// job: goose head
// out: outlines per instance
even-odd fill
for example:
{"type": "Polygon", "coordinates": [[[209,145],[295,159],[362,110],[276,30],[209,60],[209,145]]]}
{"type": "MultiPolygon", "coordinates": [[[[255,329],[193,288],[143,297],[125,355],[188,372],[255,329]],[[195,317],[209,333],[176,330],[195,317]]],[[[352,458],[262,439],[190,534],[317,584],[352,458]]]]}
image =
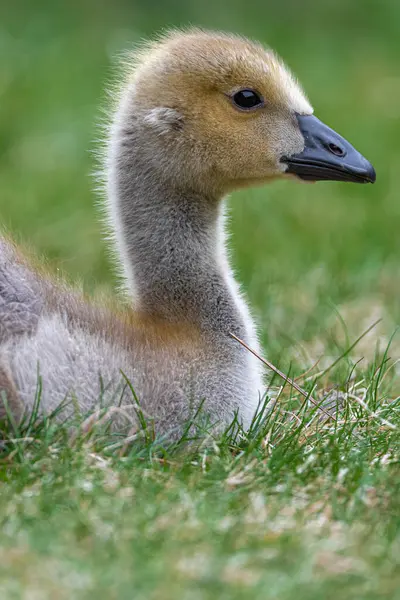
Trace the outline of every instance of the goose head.
{"type": "Polygon", "coordinates": [[[349,142],[314,116],[312,107],[297,81],[275,53],[243,38],[225,34],[194,30],[186,32],[173,32],[140,52],[128,77],[125,97],[122,103],[127,114],[124,123],[135,123],[142,133],[140,150],[147,161],[157,165],[164,175],[180,185],[208,193],[224,193],[236,188],[258,184],[290,175],[307,180],[333,180],[359,182],[375,182],[374,168],[349,142]]]}

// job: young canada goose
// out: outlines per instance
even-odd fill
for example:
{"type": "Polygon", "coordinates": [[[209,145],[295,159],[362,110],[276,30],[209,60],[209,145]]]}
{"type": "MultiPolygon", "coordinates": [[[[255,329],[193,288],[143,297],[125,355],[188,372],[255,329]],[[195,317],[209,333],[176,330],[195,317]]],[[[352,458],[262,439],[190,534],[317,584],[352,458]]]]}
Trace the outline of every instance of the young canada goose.
{"type": "Polygon", "coordinates": [[[12,244],[3,239],[0,249],[0,384],[16,417],[33,408],[39,371],[42,381],[41,406],[47,413],[72,395],[83,413],[102,403],[122,404],[121,414],[135,418],[134,399],[123,375],[130,380],[145,415],[155,419],[157,432],[176,432],[201,403],[212,422],[227,423],[238,409],[244,427],[248,427],[264,392],[260,363],[229,335],[230,331],[257,350],[258,344],[254,322],[229,266],[224,228],[224,197],[234,189],[266,183],[289,174],[304,180],[375,181],[374,168],[342,137],[318,120],[299,85],[275,54],[256,43],[231,35],[193,30],[185,33],[175,31],[143,50],[130,66],[119,96],[109,133],[105,170],[107,181],[107,208],[111,228],[133,307],[115,312],[92,304],[80,294],[30,266],[12,244]]]}

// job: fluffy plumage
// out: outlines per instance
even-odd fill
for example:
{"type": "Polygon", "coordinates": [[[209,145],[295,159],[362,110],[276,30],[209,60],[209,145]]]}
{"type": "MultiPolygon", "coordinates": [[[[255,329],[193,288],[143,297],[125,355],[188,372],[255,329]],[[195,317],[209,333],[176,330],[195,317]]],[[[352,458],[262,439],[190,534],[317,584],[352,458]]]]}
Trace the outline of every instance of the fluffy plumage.
{"type": "Polygon", "coordinates": [[[83,413],[100,404],[120,404],[126,408],[118,426],[135,419],[134,399],[124,377],[129,378],[145,414],[155,420],[157,432],[174,435],[200,403],[213,422],[228,423],[237,409],[245,428],[249,425],[265,389],[258,361],[228,336],[231,331],[257,349],[258,344],[255,324],[228,263],[224,225],[224,196],[235,188],[263,183],[285,175],[286,167],[279,158],[301,151],[305,144],[293,113],[311,114],[312,110],[300,87],[275,54],[247,40],[225,34],[194,31],[173,33],[146,47],[130,64],[118,95],[109,130],[105,165],[108,221],[131,300],[131,308],[114,311],[92,304],[78,292],[30,267],[6,239],[0,245],[0,384],[18,415],[33,408],[38,371],[42,378],[42,410],[50,411],[69,396],[83,413]],[[255,88],[265,100],[262,110],[246,113],[236,109],[231,96],[240,88],[255,88]]]}

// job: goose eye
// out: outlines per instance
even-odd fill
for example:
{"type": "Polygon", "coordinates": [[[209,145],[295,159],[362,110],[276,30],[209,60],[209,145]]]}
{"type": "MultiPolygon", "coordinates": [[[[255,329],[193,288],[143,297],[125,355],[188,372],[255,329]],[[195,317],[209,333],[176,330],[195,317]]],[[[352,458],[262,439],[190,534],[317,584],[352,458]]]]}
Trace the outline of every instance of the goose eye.
{"type": "Polygon", "coordinates": [[[245,89],[237,91],[232,97],[233,102],[236,106],[242,110],[250,110],[258,107],[263,104],[263,99],[258,93],[253,90],[249,89],[245,89]]]}

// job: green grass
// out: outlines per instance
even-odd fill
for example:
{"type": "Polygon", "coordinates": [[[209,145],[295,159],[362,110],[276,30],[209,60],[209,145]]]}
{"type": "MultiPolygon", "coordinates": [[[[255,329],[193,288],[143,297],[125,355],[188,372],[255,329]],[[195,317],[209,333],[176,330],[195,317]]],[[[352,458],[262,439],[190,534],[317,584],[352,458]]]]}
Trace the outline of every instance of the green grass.
{"type": "Polygon", "coordinates": [[[340,393],[342,407],[335,421],[319,422],[317,413],[286,385],[273,415],[245,437],[228,434],[201,447],[164,448],[161,440],[139,439],[128,445],[107,430],[107,423],[57,426],[50,419],[9,433],[0,458],[0,598],[194,599],[392,599],[399,598],[400,488],[399,447],[399,338],[395,331],[400,317],[400,204],[397,191],[400,134],[399,103],[400,4],[396,0],[271,2],[169,0],[161,3],[95,0],[61,2],[18,0],[1,9],[0,34],[0,210],[3,225],[47,257],[69,277],[82,279],[87,290],[108,289],[114,284],[97,220],[90,176],[105,86],[112,73],[112,57],[132,42],[165,26],[193,24],[236,31],[261,39],[277,49],[302,81],[318,115],[350,140],[374,163],[378,177],[375,187],[338,184],[297,185],[285,182],[231,197],[233,261],[260,322],[265,355],[285,371],[297,376],[319,362],[299,383],[320,402],[328,393],[340,393]],[[382,319],[349,353],[347,349],[377,319],[382,319]],[[316,378],[341,356],[333,368],[316,378]]]}
{"type": "Polygon", "coordinates": [[[54,425],[51,418],[16,431],[5,445],[0,513],[2,517],[0,588],[3,598],[163,598],[250,598],[308,599],[333,598],[399,598],[400,577],[398,556],[399,526],[398,496],[400,488],[398,429],[400,422],[400,404],[387,402],[384,359],[363,383],[348,383],[345,408],[335,420],[322,420],[319,411],[300,408],[288,393],[283,392],[273,413],[256,423],[248,435],[227,433],[192,446],[180,444],[167,450],[161,442],[138,438],[130,444],[109,432],[105,418],[98,427],[92,423],[54,425]]]}

